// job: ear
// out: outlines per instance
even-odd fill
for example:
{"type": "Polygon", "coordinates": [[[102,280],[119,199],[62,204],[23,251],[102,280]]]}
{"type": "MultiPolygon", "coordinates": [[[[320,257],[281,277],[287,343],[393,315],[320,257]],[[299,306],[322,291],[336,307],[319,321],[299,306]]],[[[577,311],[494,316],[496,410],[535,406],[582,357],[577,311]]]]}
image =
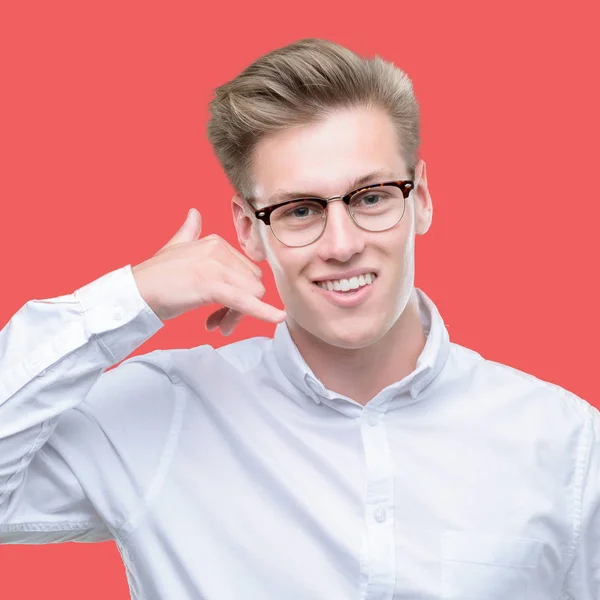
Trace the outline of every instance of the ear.
{"type": "Polygon", "coordinates": [[[235,228],[240,246],[248,257],[254,262],[260,262],[266,259],[266,255],[264,245],[259,232],[257,220],[251,212],[251,208],[240,194],[236,193],[232,200],[232,211],[235,228]]]}
{"type": "Polygon", "coordinates": [[[424,160],[419,160],[415,169],[415,189],[414,193],[415,211],[415,233],[419,235],[425,234],[428,230],[431,224],[433,212],[432,202],[427,183],[426,166],[424,160]]]}

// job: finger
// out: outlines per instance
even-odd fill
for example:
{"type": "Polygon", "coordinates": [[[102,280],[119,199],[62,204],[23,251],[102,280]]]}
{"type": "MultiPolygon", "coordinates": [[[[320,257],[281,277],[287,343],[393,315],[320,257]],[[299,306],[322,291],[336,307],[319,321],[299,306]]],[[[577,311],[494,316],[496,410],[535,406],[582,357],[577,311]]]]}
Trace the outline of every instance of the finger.
{"type": "Polygon", "coordinates": [[[202,228],[202,219],[198,210],[194,208],[191,208],[188,213],[186,218],[183,224],[174,236],[163,247],[163,249],[179,243],[195,241],[199,238],[202,228]]]}
{"type": "Polygon", "coordinates": [[[233,309],[229,309],[223,317],[220,322],[218,326],[221,330],[224,336],[230,335],[238,325],[245,315],[238,311],[233,309]]]}
{"type": "Polygon", "coordinates": [[[209,315],[206,321],[206,330],[210,331],[217,328],[223,319],[230,309],[227,307],[222,307],[209,315]]]}
{"type": "Polygon", "coordinates": [[[263,320],[277,323],[283,321],[287,316],[285,312],[275,307],[260,300],[245,290],[234,286],[225,282],[216,283],[213,295],[214,301],[247,315],[263,320]]]}
{"type": "Polygon", "coordinates": [[[249,272],[247,268],[237,261],[234,261],[224,267],[220,275],[219,279],[231,285],[249,293],[260,299],[265,295],[266,289],[261,280],[255,275],[249,272]]]}
{"type": "MultiPolygon", "coordinates": [[[[249,272],[247,268],[236,261],[235,268],[224,271],[222,276],[225,282],[234,287],[249,293],[260,299],[265,295],[266,289],[260,280],[254,275],[249,272]]],[[[210,331],[219,327],[225,335],[229,335],[241,320],[244,316],[243,313],[228,307],[222,307],[210,314],[207,319],[206,324],[206,329],[210,331]]]]}
{"type": "Polygon", "coordinates": [[[230,335],[244,316],[243,314],[236,310],[226,307],[222,307],[208,316],[206,323],[206,329],[209,331],[220,328],[223,335],[230,335]]]}
{"type": "MultiPolygon", "coordinates": [[[[227,283],[237,288],[245,291],[253,295],[260,300],[265,295],[266,290],[261,281],[257,279],[254,275],[250,275],[245,267],[241,267],[245,270],[241,273],[233,269],[226,272],[224,279],[227,283]]],[[[241,312],[232,308],[224,307],[209,315],[210,323],[206,326],[210,330],[219,327],[224,335],[230,335],[245,315],[241,312]]]]}

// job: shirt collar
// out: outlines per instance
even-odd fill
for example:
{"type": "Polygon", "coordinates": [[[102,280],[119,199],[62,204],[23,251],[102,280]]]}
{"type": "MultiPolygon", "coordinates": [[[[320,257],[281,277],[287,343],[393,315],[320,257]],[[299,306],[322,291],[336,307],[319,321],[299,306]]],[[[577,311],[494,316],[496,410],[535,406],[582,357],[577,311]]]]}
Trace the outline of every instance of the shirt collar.
{"type": "MultiPolygon", "coordinates": [[[[422,290],[416,287],[420,316],[427,339],[424,347],[417,361],[416,368],[402,379],[388,386],[378,394],[373,401],[387,408],[390,401],[400,399],[405,403],[413,403],[418,396],[441,371],[448,357],[450,346],[448,331],[435,304],[422,290]]],[[[325,402],[329,404],[328,400],[340,400],[340,394],[327,389],[314,374],[302,356],[291,336],[286,321],[277,324],[273,341],[275,357],[283,373],[298,389],[307,394],[318,403],[325,402]]]]}

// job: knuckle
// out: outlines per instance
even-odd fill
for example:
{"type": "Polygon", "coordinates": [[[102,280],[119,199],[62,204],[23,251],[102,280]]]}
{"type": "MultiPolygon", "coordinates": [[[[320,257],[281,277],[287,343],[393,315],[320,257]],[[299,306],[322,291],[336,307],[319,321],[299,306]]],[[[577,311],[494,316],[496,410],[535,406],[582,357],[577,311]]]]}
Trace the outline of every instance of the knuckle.
{"type": "Polygon", "coordinates": [[[219,235],[212,233],[214,234],[210,234],[204,238],[203,238],[206,243],[211,247],[217,247],[221,245],[222,239],[219,235]]]}

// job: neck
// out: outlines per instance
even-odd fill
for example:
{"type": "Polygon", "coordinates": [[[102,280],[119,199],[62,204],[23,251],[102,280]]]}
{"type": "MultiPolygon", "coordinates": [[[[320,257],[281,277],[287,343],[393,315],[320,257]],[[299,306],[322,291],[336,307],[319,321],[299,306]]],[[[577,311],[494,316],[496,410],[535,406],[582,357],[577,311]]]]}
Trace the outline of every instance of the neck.
{"type": "Polygon", "coordinates": [[[348,397],[364,405],[386,387],[402,379],[413,371],[426,342],[426,337],[420,318],[417,293],[414,288],[404,310],[392,328],[379,340],[368,347],[357,349],[346,349],[333,346],[322,341],[298,326],[289,328],[292,338],[309,367],[327,389],[348,397]]]}

